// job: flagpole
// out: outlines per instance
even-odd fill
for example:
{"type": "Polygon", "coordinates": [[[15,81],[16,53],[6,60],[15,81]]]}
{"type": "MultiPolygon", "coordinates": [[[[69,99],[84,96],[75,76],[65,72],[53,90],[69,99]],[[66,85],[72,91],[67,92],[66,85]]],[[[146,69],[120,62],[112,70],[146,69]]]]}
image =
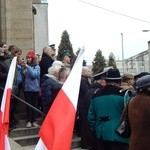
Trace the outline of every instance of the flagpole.
{"type": "Polygon", "coordinates": [[[123,41],[124,43],[123,38],[123,33],[121,33],[121,37],[122,49],[122,64],[123,72],[122,70],[123,74],[125,70],[124,67],[124,47],[123,43],[124,45],[123,41]]]}

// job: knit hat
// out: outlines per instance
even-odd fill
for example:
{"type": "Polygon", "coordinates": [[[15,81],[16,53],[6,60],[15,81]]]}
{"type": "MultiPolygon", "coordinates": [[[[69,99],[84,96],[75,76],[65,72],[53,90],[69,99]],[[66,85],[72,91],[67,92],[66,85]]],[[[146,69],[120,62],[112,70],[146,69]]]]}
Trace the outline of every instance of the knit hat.
{"type": "Polygon", "coordinates": [[[33,58],[35,57],[35,51],[33,50],[29,50],[26,56],[26,57],[33,58]]]}
{"type": "Polygon", "coordinates": [[[136,85],[135,89],[138,90],[144,90],[145,88],[145,90],[150,88],[150,75],[146,75],[140,78],[136,81],[136,85]]]}

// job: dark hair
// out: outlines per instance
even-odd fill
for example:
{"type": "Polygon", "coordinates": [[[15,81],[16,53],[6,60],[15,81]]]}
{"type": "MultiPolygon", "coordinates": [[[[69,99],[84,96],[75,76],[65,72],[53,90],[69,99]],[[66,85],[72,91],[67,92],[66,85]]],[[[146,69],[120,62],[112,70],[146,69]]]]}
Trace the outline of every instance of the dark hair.
{"type": "Polygon", "coordinates": [[[14,56],[17,52],[21,52],[22,54],[22,51],[15,45],[10,45],[8,49],[8,51],[12,53],[14,56]]]}
{"type": "Polygon", "coordinates": [[[19,52],[22,53],[22,50],[18,48],[18,50],[17,48],[14,52],[15,54],[19,52]]]}
{"type": "Polygon", "coordinates": [[[8,49],[8,51],[12,52],[10,51],[14,50],[13,51],[19,48],[15,45],[10,45],[8,49]]]}
{"type": "Polygon", "coordinates": [[[4,43],[5,44],[7,43],[2,41],[0,43],[0,47],[3,47],[4,43]]]}

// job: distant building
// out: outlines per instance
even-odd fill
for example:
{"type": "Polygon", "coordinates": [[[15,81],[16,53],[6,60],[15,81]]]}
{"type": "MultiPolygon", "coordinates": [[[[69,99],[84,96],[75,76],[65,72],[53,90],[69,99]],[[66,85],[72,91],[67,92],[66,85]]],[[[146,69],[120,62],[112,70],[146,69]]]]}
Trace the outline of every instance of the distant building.
{"type": "Polygon", "coordinates": [[[47,3],[47,0],[41,0],[41,3],[47,3]]]}
{"type": "Polygon", "coordinates": [[[123,64],[122,60],[116,60],[116,65],[122,75],[123,72],[123,64]]]}
{"type": "MultiPolygon", "coordinates": [[[[133,74],[137,74],[141,72],[150,72],[150,64],[149,57],[150,57],[149,53],[149,49],[147,50],[146,50],[138,54],[136,54],[136,55],[124,60],[124,72],[128,72],[133,74]]],[[[123,72],[123,67],[122,60],[116,60],[116,64],[118,69],[119,69],[122,74],[123,72]]],[[[148,42],[148,47],[150,47],[150,42],[148,42]]]]}

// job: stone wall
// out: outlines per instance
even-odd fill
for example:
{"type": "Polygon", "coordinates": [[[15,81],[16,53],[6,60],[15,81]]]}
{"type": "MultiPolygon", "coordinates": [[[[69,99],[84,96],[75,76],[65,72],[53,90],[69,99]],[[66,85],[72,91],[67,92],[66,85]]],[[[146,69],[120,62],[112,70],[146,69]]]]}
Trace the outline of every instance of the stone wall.
{"type": "Polygon", "coordinates": [[[32,0],[0,0],[0,25],[1,23],[0,30],[0,37],[2,41],[6,41],[7,44],[10,45],[14,44],[15,45],[19,47],[23,51],[23,55],[25,55],[26,51],[30,49],[34,49],[34,33],[33,20],[34,15],[32,11],[32,0]]]}

